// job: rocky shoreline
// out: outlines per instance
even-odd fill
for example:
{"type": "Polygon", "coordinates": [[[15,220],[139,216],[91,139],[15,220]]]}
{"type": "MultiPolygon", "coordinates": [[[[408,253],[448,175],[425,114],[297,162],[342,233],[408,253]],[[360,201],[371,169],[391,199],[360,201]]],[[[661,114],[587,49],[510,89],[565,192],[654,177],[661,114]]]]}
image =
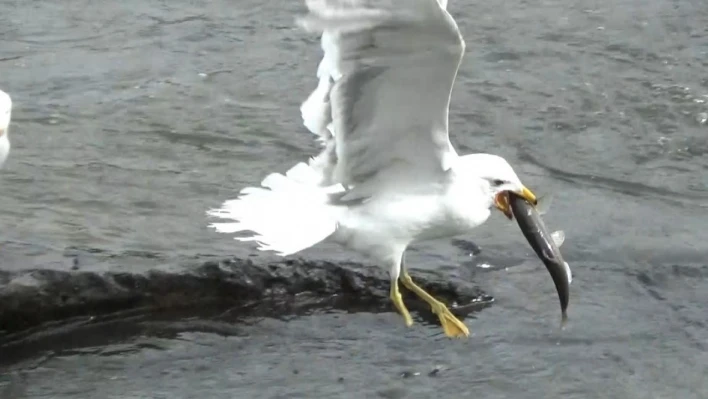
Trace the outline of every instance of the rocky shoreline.
{"type": "MultiPolygon", "coordinates": [[[[0,271],[0,348],[13,346],[45,330],[69,325],[77,321],[89,322],[96,317],[136,310],[158,314],[177,312],[186,309],[193,314],[211,307],[227,308],[234,312],[246,314],[257,311],[259,315],[282,316],[295,313],[304,308],[327,307],[371,311],[393,311],[389,298],[389,277],[382,268],[350,262],[339,262],[292,260],[277,263],[257,264],[249,260],[233,258],[216,261],[210,261],[173,271],[153,270],[146,272],[112,272],[66,271],[39,269],[16,271],[0,271]]],[[[436,272],[417,271],[412,274],[418,283],[433,294],[453,305],[452,311],[462,316],[490,303],[492,299],[471,283],[436,272]]],[[[419,311],[421,317],[428,317],[429,310],[426,305],[405,292],[407,302],[411,311],[419,311]]]]}

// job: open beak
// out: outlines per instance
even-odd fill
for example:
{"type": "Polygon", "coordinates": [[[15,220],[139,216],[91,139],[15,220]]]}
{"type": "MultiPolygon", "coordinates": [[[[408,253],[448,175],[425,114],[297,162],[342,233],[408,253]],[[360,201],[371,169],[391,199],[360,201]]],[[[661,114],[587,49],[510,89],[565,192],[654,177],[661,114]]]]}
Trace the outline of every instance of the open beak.
{"type": "MultiPolygon", "coordinates": [[[[513,214],[509,202],[509,191],[502,191],[496,195],[494,200],[494,204],[509,220],[513,220],[513,214]]],[[[515,193],[526,200],[530,203],[535,206],[538,202],[536,196],[527,188],[524,185],[521,190],[515,193]]]]}

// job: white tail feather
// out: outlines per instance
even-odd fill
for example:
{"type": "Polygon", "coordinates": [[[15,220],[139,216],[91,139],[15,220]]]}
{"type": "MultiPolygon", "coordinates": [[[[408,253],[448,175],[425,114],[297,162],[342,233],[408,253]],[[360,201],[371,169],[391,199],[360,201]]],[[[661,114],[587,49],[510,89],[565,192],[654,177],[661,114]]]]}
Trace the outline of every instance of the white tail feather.
{"type": "Polygon", "coordinates": [[[299,163],[283,174],[275,173],[268,175],[260,184],[266,188],[250,187],[241,190],[241,194],[237,199],[225,201],[220,208],[207,211],[207,215],[235,221],[209,224],[219,233],[255,232],[255,235],[234,238],[240,241],[257,241],[259,250],[276,252],[283,257],[301,251],[318,243],[330,236],[336,229],[340,209],[328,203],[328,193],[339,187],[320,187],[315,184],[320,180],[316,172],[307,164],[299,163]]]}

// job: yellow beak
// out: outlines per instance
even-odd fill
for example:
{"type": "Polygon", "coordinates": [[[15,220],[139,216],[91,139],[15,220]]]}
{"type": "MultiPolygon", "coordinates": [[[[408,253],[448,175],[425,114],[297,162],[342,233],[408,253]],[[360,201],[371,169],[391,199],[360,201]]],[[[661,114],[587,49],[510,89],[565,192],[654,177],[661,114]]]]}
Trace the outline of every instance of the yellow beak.
{"type": "MultiPolygon", "coordinates": [[[[504,191],[499,193],[495,197],[494,204],[507,218],[511,220],[513,219],[513,214],[509,202],[509,191],[504,191]]],[[[518,195],[534,205],[538,204],[537,203],[537,199],[534,193],[524,186],[523,185],[521,190],[513,193],[518,195]]]]}

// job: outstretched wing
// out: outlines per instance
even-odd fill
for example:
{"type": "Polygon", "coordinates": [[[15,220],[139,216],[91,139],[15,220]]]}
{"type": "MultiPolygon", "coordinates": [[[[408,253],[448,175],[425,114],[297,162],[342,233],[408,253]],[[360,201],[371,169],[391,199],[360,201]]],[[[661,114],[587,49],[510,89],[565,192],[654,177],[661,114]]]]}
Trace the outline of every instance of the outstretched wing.
{"type": "Polygon", "coordinates": [[[321,43],[324,53],[317,72],[320,84],[302,105],[301,110],[305,126],[319,136],[325,148],[310,164],[322,172],[323,185],[340,183],[349,188],[368,185],[374,181],[395,179],[402,182],[409,178],[419,180],[448,170],[451,158],[458,157],[448,137],[448,113],[451,91],[466,46],[455,22],[445,8],[447,1],[423,0],[306,0],[309,13],[297,21],[304,29],[322,34],[321,43]]]}

